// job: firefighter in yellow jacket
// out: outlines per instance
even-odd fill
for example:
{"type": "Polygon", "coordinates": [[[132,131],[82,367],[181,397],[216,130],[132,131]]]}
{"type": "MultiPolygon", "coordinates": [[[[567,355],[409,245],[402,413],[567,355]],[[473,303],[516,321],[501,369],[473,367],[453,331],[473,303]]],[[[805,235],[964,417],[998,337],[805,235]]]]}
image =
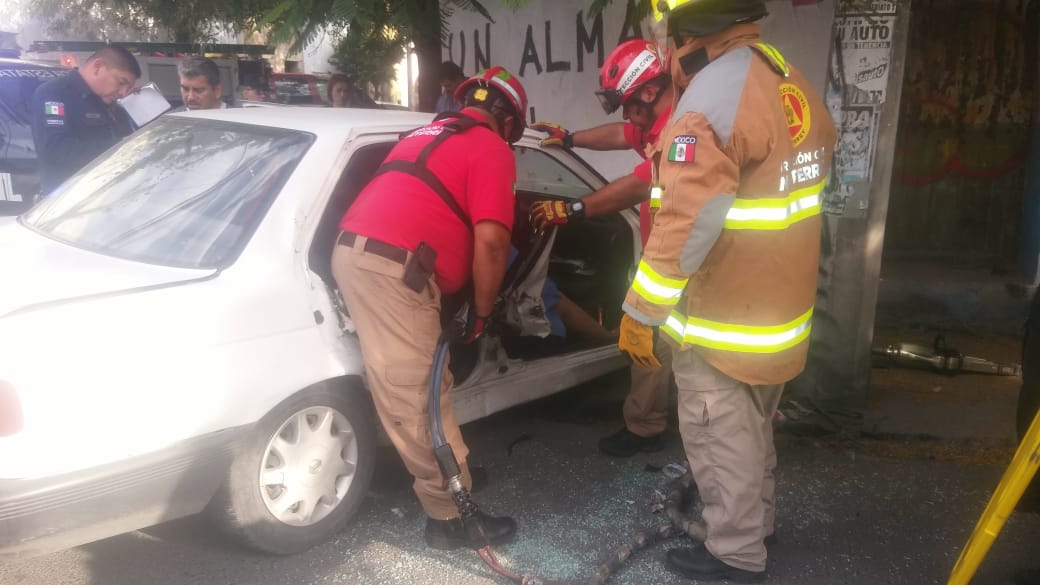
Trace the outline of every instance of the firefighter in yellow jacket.
{"type": "Polygon", "coordinates": [[[638,363],[654,364],[653,344],[658,332],[678,344],[673,366],[679,392],[679,423],[687,457],[702,500],[707,539],[703,545],[669,551],[667,561],[673,569],[695,580],[761,581],[766,576],[766,543],[774,540],[774,469],[776,462],[771,423],[784,384],[801,372],[805,364],[817,281],[821,195],[829,175],[836,134],[826,108],[804,77],[773,46],[763,43],[756,21],[768,13],[762,0],[652,0],[657,19],[667,19],[667,32],[675,44],[669,68],[681,95],[651,157],[657,161],[655,188],[661,189],[661,200],[643,256],[625,303],[619,346],[638,363]]]}

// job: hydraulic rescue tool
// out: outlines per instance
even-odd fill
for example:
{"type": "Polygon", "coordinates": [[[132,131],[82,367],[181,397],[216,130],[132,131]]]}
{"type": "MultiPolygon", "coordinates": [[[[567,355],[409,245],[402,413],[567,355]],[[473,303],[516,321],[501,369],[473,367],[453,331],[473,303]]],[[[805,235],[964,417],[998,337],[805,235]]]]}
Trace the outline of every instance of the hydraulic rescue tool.
{"type": "Polygon", "coordinates": [[[891,359],[897,365],[909,367],[923,366],[944,374],[953,375],[960,373],[975,373],[1008,376],[1021,376],[1021,364],[1003,364],[977,357],[963,355],[960,351],[947,346],[944,335],[937,335],[934,340],[932,348],[917,344],[902,342],[881,347],[876,346],[872,348],[872,355],[891,359]]]}

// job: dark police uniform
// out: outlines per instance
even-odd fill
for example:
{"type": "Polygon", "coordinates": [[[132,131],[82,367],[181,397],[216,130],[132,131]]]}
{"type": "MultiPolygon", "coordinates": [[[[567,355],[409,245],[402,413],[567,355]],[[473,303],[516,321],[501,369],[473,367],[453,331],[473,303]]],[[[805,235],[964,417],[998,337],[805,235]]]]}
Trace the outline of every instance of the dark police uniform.
{"type": "Polygon", "coordinates": [[[128,117],[120,107],[106,105],[88,86],[78,71],[72,71],[65,76],[46,82],[35,90],[30,101],[34,140],[40,167],[40,183],[41,195],[46,195],[100,154],[131,133],[132,127],[128,117]]]}

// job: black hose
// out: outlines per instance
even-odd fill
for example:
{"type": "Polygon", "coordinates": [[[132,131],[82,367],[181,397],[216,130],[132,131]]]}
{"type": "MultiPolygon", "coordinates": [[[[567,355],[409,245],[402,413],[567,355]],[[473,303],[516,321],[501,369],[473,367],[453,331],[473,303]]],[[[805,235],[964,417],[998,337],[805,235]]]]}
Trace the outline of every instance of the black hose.
{"type": "Polygon", "coordinates": [[[428,414],[430,425],[432,442],[435,449],[447,444],[443,429],[440,405],[440,393],[446,354],[447,354],[449,345],[445,338],[438,342],[435,352],[433,365],[431,369],[431,375],[428,387],[428,414]]]}
{"type": "Polygon", "coordinates": [[[692,503],[696,488],[691,472],[687,472],[669,483],[666,495],[661,505],[661,509],[669,522],[644,528],[636,531],[633,537],[616,549],[598,566],[592,578],[586,582],[590,585],[604,585],[636,553],[655,544],[677,536],[688,536],[694,540],[702,542],[706,539],[706,529],[702,523],[692,518],[687,518],[683,513],[684,504],[692,503]]]}
{"type": "Polygon", "coordinates": [[[565,582],[545,580],[531,575],[515,573],[502,565],[498,560],[476,515],[478,508],[471,498],[470,491],[461,483],[461,469],[451,447],[444,436],[440,403],[443,372],[448,350],[448,340],[443,336],[436,347],[429,385],[428,414],[435,457],[442,474],[447,481],[454,501],[460,512],[460,518],[470,539],[482,543],[476,552],[487,566],[497,573],[521,585],[571,585],[565,582]]]}
{"type": "MultiPolygon", "coordinates": [[[[662,508],[669,522],[638,530],[630,540],[619,547],[597,567],[595,574],[588,580],[545,580],[533,575],[517,573],[503,566],[495,554],[476,515],[478,509],[468,490],[461,482],[461,469],[450,445],[444,436],[441,408],[442,377],[449,348],[448,336],[442,334],[435,351],[428,388],[428,414],[435,457],[452,494],[452,498],[460,512],[460,518],[472,539],[482,543],[476,552],[490,569],[517,584],[526,585],[603,585],[638,551],[675,536],[687,535],[696,540],[704,541],[706,531],[701,523],[683,516],[682,508],[689,490],[696,487],[689,472],[671,482],[662,508]]],[[[532,262],[529,258],[515,276],[528,271],[532,262]]],[[[540,235],[536,247],[544,242],[544,236],[540,235]]],[[[512,287],[520,279],[514,277],[512,287]]]]}

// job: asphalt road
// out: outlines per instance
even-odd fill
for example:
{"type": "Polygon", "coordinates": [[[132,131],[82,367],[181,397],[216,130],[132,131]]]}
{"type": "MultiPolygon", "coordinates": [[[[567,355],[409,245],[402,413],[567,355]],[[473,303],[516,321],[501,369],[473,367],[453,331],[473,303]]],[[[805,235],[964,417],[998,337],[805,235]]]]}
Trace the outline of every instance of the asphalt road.
{"type": "MultiPolygon", "coordinates": [[[[817,439],[778,435],[778,545],[770,549],[768,583],[776,585],[920,585],[945,583],[956,559],[1011,454],[1008,448],[978,449],[968,444],[894,438],[883,441],[841,438],[817,439]]],[[[682,459],[678,434],[671,434],[666,451],[622,460],[601,457],[595,449],[596,440],[619,426],[618,380],[604,380],[464,427],[474,460],[489,469],[491,484],[475,498],[486,511],[513,514],[520,524],[519,540],[498,550],[504,564],[550,578],[588,577],[600,560],[637,528],[660,523],[647,504],[652,491],[667,484],[667,477],[653,469],[682,459]]],[[[398,463],[388,459],[378,472],[377,483],[356,521],[335,540],[298,556],[277,558],[260,556],[223,541],[199,518],[187,519],[43,557],[0,563],[0,585],[163,585],[444,584],[499,584],[471,551],[442,552],[427,550],[422,541],[423,514],[398,463]]],[[[974,585],[1010,585],[1017,570],[1040,565],[1036,544],[1040,531],[1040,515],[1016,514],[1009,520],[976,577],[974,585]]],[[[668,572],[663,565],[664,550],[683,543],[674,540],[638,554],[611,582],[637,584],[692,583],[668,572]]]]}

